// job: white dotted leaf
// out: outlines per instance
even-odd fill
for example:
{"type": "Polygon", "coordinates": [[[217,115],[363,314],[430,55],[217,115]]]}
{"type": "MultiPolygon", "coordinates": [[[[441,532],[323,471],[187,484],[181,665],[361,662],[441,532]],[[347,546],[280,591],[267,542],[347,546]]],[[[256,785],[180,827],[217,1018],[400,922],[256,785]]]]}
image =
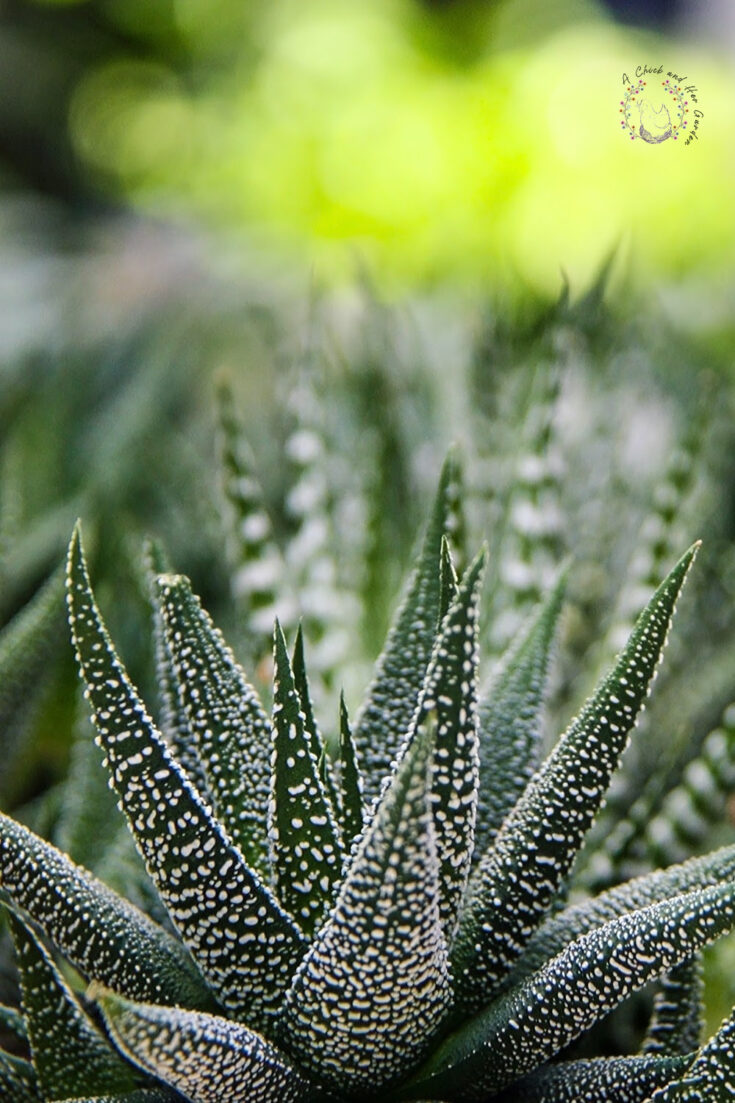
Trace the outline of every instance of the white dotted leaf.
{"type": "Polygon", "coordinates": [[[450,519],[450,489],[455,477],[456,459],[450,454],[443,467],[433,509],[419,556],[376,668],[376,672],[355,725],[354,738],[363,773],[365,803],[369,804],[379,793],[384,780],[388,777],[408,731],[420,697],[437,630],[440,610],[440,574],[439,569],[442,537],[448,534],[450,519]]]}
{"type": "Polygon", "coordinates": [[[68,598],[72,633],[99,737],[107,758],[111,778],[146,866],[176,928],[220,1002],[232,1012],[259,1023],[277,1011],[281,995],[306,948],[300,932],[258,878],[170,754],[114,650],[95,603],[89,583],[78,531],[70,546],[68,598]]]}
{"type": "Polygon", "coordinates": [[[604,798],[609,782],[651,685],[665,643],[678,596],[699,545],[694,545],[672,570],[651,599],[613,669],[573,721],[508,816],[494,844],[470,879],[468,895],[453,955],[459,1001],[469,1010],[480,1008],[510,965],[519,955],[553,901],[604,798]]]}
{"type": "Polygon", "coordinates": [[[216,815],[251,866],[266,872],[267,830],[271,744],[271,725],[256,692],[249,683],[231,651],[192,591],[189,581],[184,576],[164,575],[157,579],[156,590],[179,698],[195,741],[197,754],[216,815]]]}
{"type": "Polygon", "coordinates": [[[115,1051],[84,1012],[72,991],[49,956],[30,931],[11,911],[8,915],[20,975],[23,1007],[28,1032],[33,1063],[39,1084],[45,1098],[51,1100],[62,1100],[84,1094],[100,1094],[120,1092],[136,1087],[137,1076],[115,1051]]]}
{"type": "Polygon", "coordinates": [[[508,1091],[493,1097],[493,1103],[645,1103],[653,1091],[666,1084],[688,1065],[692,1058],[678,1057],[633,1056],[560,1062],[547,1066],[514,1085],[508,1091]]]}
{"type": "Polygon", "coordinates": [[[294,1069],[286,1057],[262,1037],[246,1027],[217,1016],[159,1006],[136,1004],[111,993],[100,993],[97,998],[113,1040],[125,1056],[140,1068],[182,1093],[194,1103],[271,1103],[300,1103],[311,1098],[313,1089],[306,1079],[294,1069]]]}
{"type": "Polygon", "coordinates": [[[432,742],[424,728],[409,749],[354,854],[330,919],[318,934],[296,976],[286,1000],[280,1025],[282,1043],[310,1072],[336,1087],[358,1092],[373,1090],[401,1075],[421,1058],[449,1007],[450,994],[446,946],[439,913],[439,873],[429,795],[432,742]]]}
{"type": "Polygon", "coordinates": [[[542,737],[542,713],[551,656],[563,600],[566,579],[563,575],[532,619],[519,634],[504,658],[488,689],[482,696],[479,706],[479,736],[480,778],[474,852],[479,859],[485,852],[537,768],[542,737]]]}
{"type": "Polygon", "coordinates": [[[718,1031],[702,1048],[686,1073],[652,1095],[650,1103],[722,1103],[735,1098],[735,1010],[724,1022],[718,1031]]]}
{"type": "Polygon", "coordinates": [[[211,995],[184,948],[174,939],[145,915],[51,845],[8,817],[0,814],[0,891],[37,924],[64,955],[85,977],[98,980],[133,998],[205,1006],[211,1001],[211,995]]]}
{"type": "Polygon", "coordinates": [[[730,883],[693,891],[616,918],[570,944],[546,966],[504,994],[450,1038],[439,1049],[420,1076],[416,1094],[430,1094],[451,1089],[467,1103],[481,1103],[487,1094],[504,1088],[554,1056],[638,988],[677,965],[735,925],[735,884],[730,883]]]}
{"type": "Polygon", "coordinates": [[[273,787],[271,801],[271,834],[274,880],[278,897],[307,935],[311,936],[332,900],[334,888],[342,872],[344,854],[342,841],[322,777],[319,763],[312,752],[313,742],[307,731],[282,631],[277,622],[274,637],[274,663],[275,673],[273,719],[274,734],[273,755],[273,787]]]}

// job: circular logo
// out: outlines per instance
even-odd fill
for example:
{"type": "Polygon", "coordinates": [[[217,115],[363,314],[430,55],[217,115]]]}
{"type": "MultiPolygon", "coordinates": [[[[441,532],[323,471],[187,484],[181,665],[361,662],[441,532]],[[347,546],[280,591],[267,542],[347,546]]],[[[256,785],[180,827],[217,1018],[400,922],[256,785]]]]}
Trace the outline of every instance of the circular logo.
{"type": "Polygon", "coordinates": [[[672,73],[650,84],[639,74],[663,74],[662,66],[652,70],[646,66],[638,66],[636,71],[637,81],[631,81],[627,74],[623,74],[624,98],[619,101],[620,126],[628,135],[631,141],[640,139],[650,144],[659,144],[670,139],[676,141],[682,138],[687,146],[696,134],[703,113],[693,106],[697,103],[697,91],[695,86],[682,83],[687,79],[672,73]]]}

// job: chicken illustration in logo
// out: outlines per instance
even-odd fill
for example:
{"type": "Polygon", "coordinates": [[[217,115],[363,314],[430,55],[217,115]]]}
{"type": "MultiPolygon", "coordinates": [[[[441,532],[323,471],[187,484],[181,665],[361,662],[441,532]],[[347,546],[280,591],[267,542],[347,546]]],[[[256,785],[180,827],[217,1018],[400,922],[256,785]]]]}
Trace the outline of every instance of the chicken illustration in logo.
{"type": "Polygon", "coordinates": [[[646,142],[657,144],[664,141],[672,136],[672,125],[670,115],[665,103],[662,103],[655,109],[648,99],[640,99],[638,105],[640,120],[639,134],[646,142]]]}

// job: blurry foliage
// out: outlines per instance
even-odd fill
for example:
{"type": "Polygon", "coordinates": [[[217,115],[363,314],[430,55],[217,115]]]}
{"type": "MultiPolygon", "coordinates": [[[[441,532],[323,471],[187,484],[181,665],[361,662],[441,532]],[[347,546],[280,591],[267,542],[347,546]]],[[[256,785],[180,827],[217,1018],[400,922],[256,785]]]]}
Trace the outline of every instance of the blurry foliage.
{"type": "Polygon", "coordinates": [[[595,0],[514,0],[429,4],[413,0],[379,0],[369,5],[346,5],[339,0],[253,2],[178,0],[153,5],[135,0],[48,4],[15,2],[3,6],[0,43],[0,141],[21,179],[81,204],[128,200],[149,211],[197,215],[225,231],[241,227],[255,241],[284,246],[284,257],[305,256],[330,280],[353,268],[353,249],[368,260],[386,286],[442,280],[512,286],[519,280],[548,293],[557,285],[560,264],[579,284],[591,277],[603,250],[630,233],[638,272],[680,276],[728,269],[735,239],[730,141],[735,78],[725,58],[702,46],[614,24],[595,0]],[[696,83],[704,116],[701,137],[688,148],[670,140],[654,150],[619,133],[618,104],[623,73],[654,57],[696,83]],[[30,66],[42,76],[31,94],[20,77],[30,66]]]}

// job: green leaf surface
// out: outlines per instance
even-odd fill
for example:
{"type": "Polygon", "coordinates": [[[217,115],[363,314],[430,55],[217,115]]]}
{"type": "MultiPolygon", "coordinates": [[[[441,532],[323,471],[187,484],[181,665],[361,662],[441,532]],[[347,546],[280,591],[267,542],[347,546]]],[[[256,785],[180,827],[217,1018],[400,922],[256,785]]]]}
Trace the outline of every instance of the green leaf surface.
{"type": "Polygon", "coordinates": [[[40,690],[47,684],[49,669],[54,665],[53,657],[64,637],[63,573],[57,570],[27,605],[0,631],[0,730],[3,734],[3,751],[0,757],[0,792],[4,787],[13,765],[15,743],[20,739],[29,715],[39,700],[40,690]]]}
{"type": "Polygon", "coordinates": [[[320,765],[312,750],[314,743],[307,730],[282,631],[277,622],[274,637],[274,657],[275,671],[273,720],[274,736],[271,836],[274,881],[278,897],[308,936],[312,935],[332,900],[334,888],[341,875],[344,857],[342,841],[322,778],[320,765]]]}
{"type": "Polygon", "coordinates": [[[346,849],[351,849],[353,842],[362,833],[364,820],[362,779],[357,760],[355,746],[343,692],[340,696],[340,780],[342,819],[342,833],[346,849]]]}
{"type": "Polygon", "coordinates": [[[566,576],[562,575],[544,602],[518,636],[504,658],[487,691],[482,695],[479,706],[479,737],[480,777],[474,854],[479,858],[484,854],[537,768],[542,738],[542,715],[551,658],[566,586],[566,576]]]}
{"type": "Polygon", "coordinates": [[[481,1007],[513,961],[517,958],[550,906],[598,810],[654,676],[666,639],[678,596],[699,545],[694,545],[680,560],[651,599],[614,668],[580,712],[518,800],[489,851],[470,879],[466,904],[452,957],[459,1001],[469,1011],[481,1007]]]}
{"type": "Polygon", "coordinates": [[[185,711],[217,818],[240,849],[251,867],[266,873],[265,858],[267,851],[267,810],[270,791],[271,723],[257,695],[231,651],[192,591],[188,579],[182,576],[163,575],[158,578],[156,588],[180,702],[185,711]]]}
{"type": "Polygon", "coordinates": [[[110,993],[96,996],[112,1038],[125,1056],[146,1072],[161,1080],[197,1103],[274,1103],[297,1103],[310,1097],[311,1089],[304,1077],[294,1070],[287,1058],[263,1038],[246,1027],[217,1016],[158,1006],[137,1004],[110,993]]]}
{"type": "Polygon", "coordinates": [[[482,551],[467,570],[442,623],[432,655],[416,723],[428,723],[430,715],[435,717],[435,737],[432,774],[432,803],[437,854],[440,865],[440,911],[447,941],[451,941],[456,925],[460,903],[467,883],[473,849],[478,780],[477,685],[478,658],[478,619],[480,592],[486,555],[482,551]]]}
{"type": "Polygon", "coordinates": [[[548,919],[530,940],[524,952],[506,979],[507,984],[517,983],[541,967],[571,942],[614,918],[682,893],[728,881],[735,881],[735,844],[661,871],[645,875],[625,883],[595,897],[569,907],[548,919]]]}
{"type": "Polygon", "coordinates": [[[309,742],[311,753],[318,764],[320,779],[331,805],[333,815],[337,820],[340,807],[339,794],[333,774],[331,759],[328,754],[314,713],[306,667],[303,628],[299,623],[294,646],[292,668],[294,683],[299,699],[304,720],[304,726],[309,742]]]}
{"type": "Polygon", "coordinates": [[[493,1103],[645,1103],[653,1091],[666,1084],[686,1067],[692,1058],[651,1057],[634,1056],[561,1062],[547,1066],[512,1086],[508,1091],[493,1097],[493,1103]]]}
{"type": "Polygon", "coordinates": [[[22,1013],[17,1009],[0,1003],[0,1029],[7,1034],[12,1034],[17,1039],[22,1042],[27,1041],[27,1028],[22,1013]]]}
{"type": "Polygon", "coordinates": [[[450,1089],[466,1103],[480,1103],[488,1093],[502,1089],[550,1059],[634,991],[679,963],[735,925],[735,884],[729,883],[690,892],[612,920],[572,943],[543,968],[500,997],[443,1044],[420,1075],[415,1095],[440,1095],[450,1089]]]}
{"type": "Polygon", "coordinates": [[[9,911],[8,918],[14,943],[21,982],[23,1008],[28,1030],[33,1063],[42,1093],[47,1100],[62,1100],[79,1095],[115,1093],[135,1088],[137,1079],[129,1065],[124,1062],[84,1012],[75,996],[50,957],[31,932],[13,913],[9,911]]]}
{"type": "Polygon", "coordinates": [[[702,962],[700,956],[696,955],[667,972],[659,982],[654,998],[653,1011],[641,1052],[646,1055],[671,1056],[691,1054],[699,1048],[704,1022],[702,962]]]}
{"type": "Polygon", "coordinates": [[[733,1011],[713,1037],[703,1046],[685,1074],[652,1095],[650,1103],[724,1103],[735,1097],[735,1011],[733,1011]]]}
{"type": "Polygon", "coordinates": [[[448,532],[450,497],[449,491],[455,476],[456,460],[451,453],[444,463],[432,512],[417,562],[376,667],[376,672],[355,725],[354,738],[363,772],[364,798],[367,806],[377,797],[405,739],[419,701],[438,626],[441,582],[439,569],[442,539],[448,532]]]}
{"type": "Polygon", "coordinates": [[[98,875],[100,862],[115,843],[121,828],[126,829],[125,820],[118,808],[115,794],[109,789],[109,776],[103,762],[103,755],[95,740],[95,731],[80,689],[78,697],[70,765],[64,789],[64,798],[54,836],[54,843],[74,861],[98,875]]]}
{"type": "Polygon", "coordinates": [[[173,922],[220,1002],[234,1013],[259,1023],[277,1011],[282,993],[306,948],[299,930],[248,865],[171,756],[115,652],[95,604],[77,530],[71,543],[69,565],[69,609],[74,640],[100,740],[108,760],[111,778],[149,872],[173,922]]]}
{"type": "Polygon", "coordinates": [[[37,924],[68,959],[85,977],[98,980],[133,998],[168,1003],[185,1003],[192,1007],[207,1006],[211,1001],[211,995],[188,954],[181,945],[140,911],[58,850],[12,819],[0,814],[0,891],[37,924]]]}
{"type": "Polygon", "coordinates": [[[146,546],[144,555],[149,595],[153,613],[153,635],[156,682],[160,705],[159,724],[161,733],[178,761],[202,796],[211,800],[203,767],[185,705],[181,698],[175,662],[169,643],[167,630],[157,581],[159,576],[171,574],[169,565],[161,547],[151,541],[146,546]]]}
{"type": "Polygon", "coordinates": [[[450,999],[447,953],[439,912],[439,873],[430,803],[430,771],[432,744],[429,731],[423,728],[409,748],[353,856],[330,919],[316,937],[287,995],[280,1027],[282,1043],[308,1071],[340,1089],[355,1091],[373,1090],[395,1078],[420,1059],[447,1010],[450,999]]]}
{"type": "Polygon", "coordinates": [[[42,1097],[39,1093],[35,1074],[32,1066],[29,1062],[0,1050],[0,1097],[4,1103],[43,1103],[42,1097]]]}

